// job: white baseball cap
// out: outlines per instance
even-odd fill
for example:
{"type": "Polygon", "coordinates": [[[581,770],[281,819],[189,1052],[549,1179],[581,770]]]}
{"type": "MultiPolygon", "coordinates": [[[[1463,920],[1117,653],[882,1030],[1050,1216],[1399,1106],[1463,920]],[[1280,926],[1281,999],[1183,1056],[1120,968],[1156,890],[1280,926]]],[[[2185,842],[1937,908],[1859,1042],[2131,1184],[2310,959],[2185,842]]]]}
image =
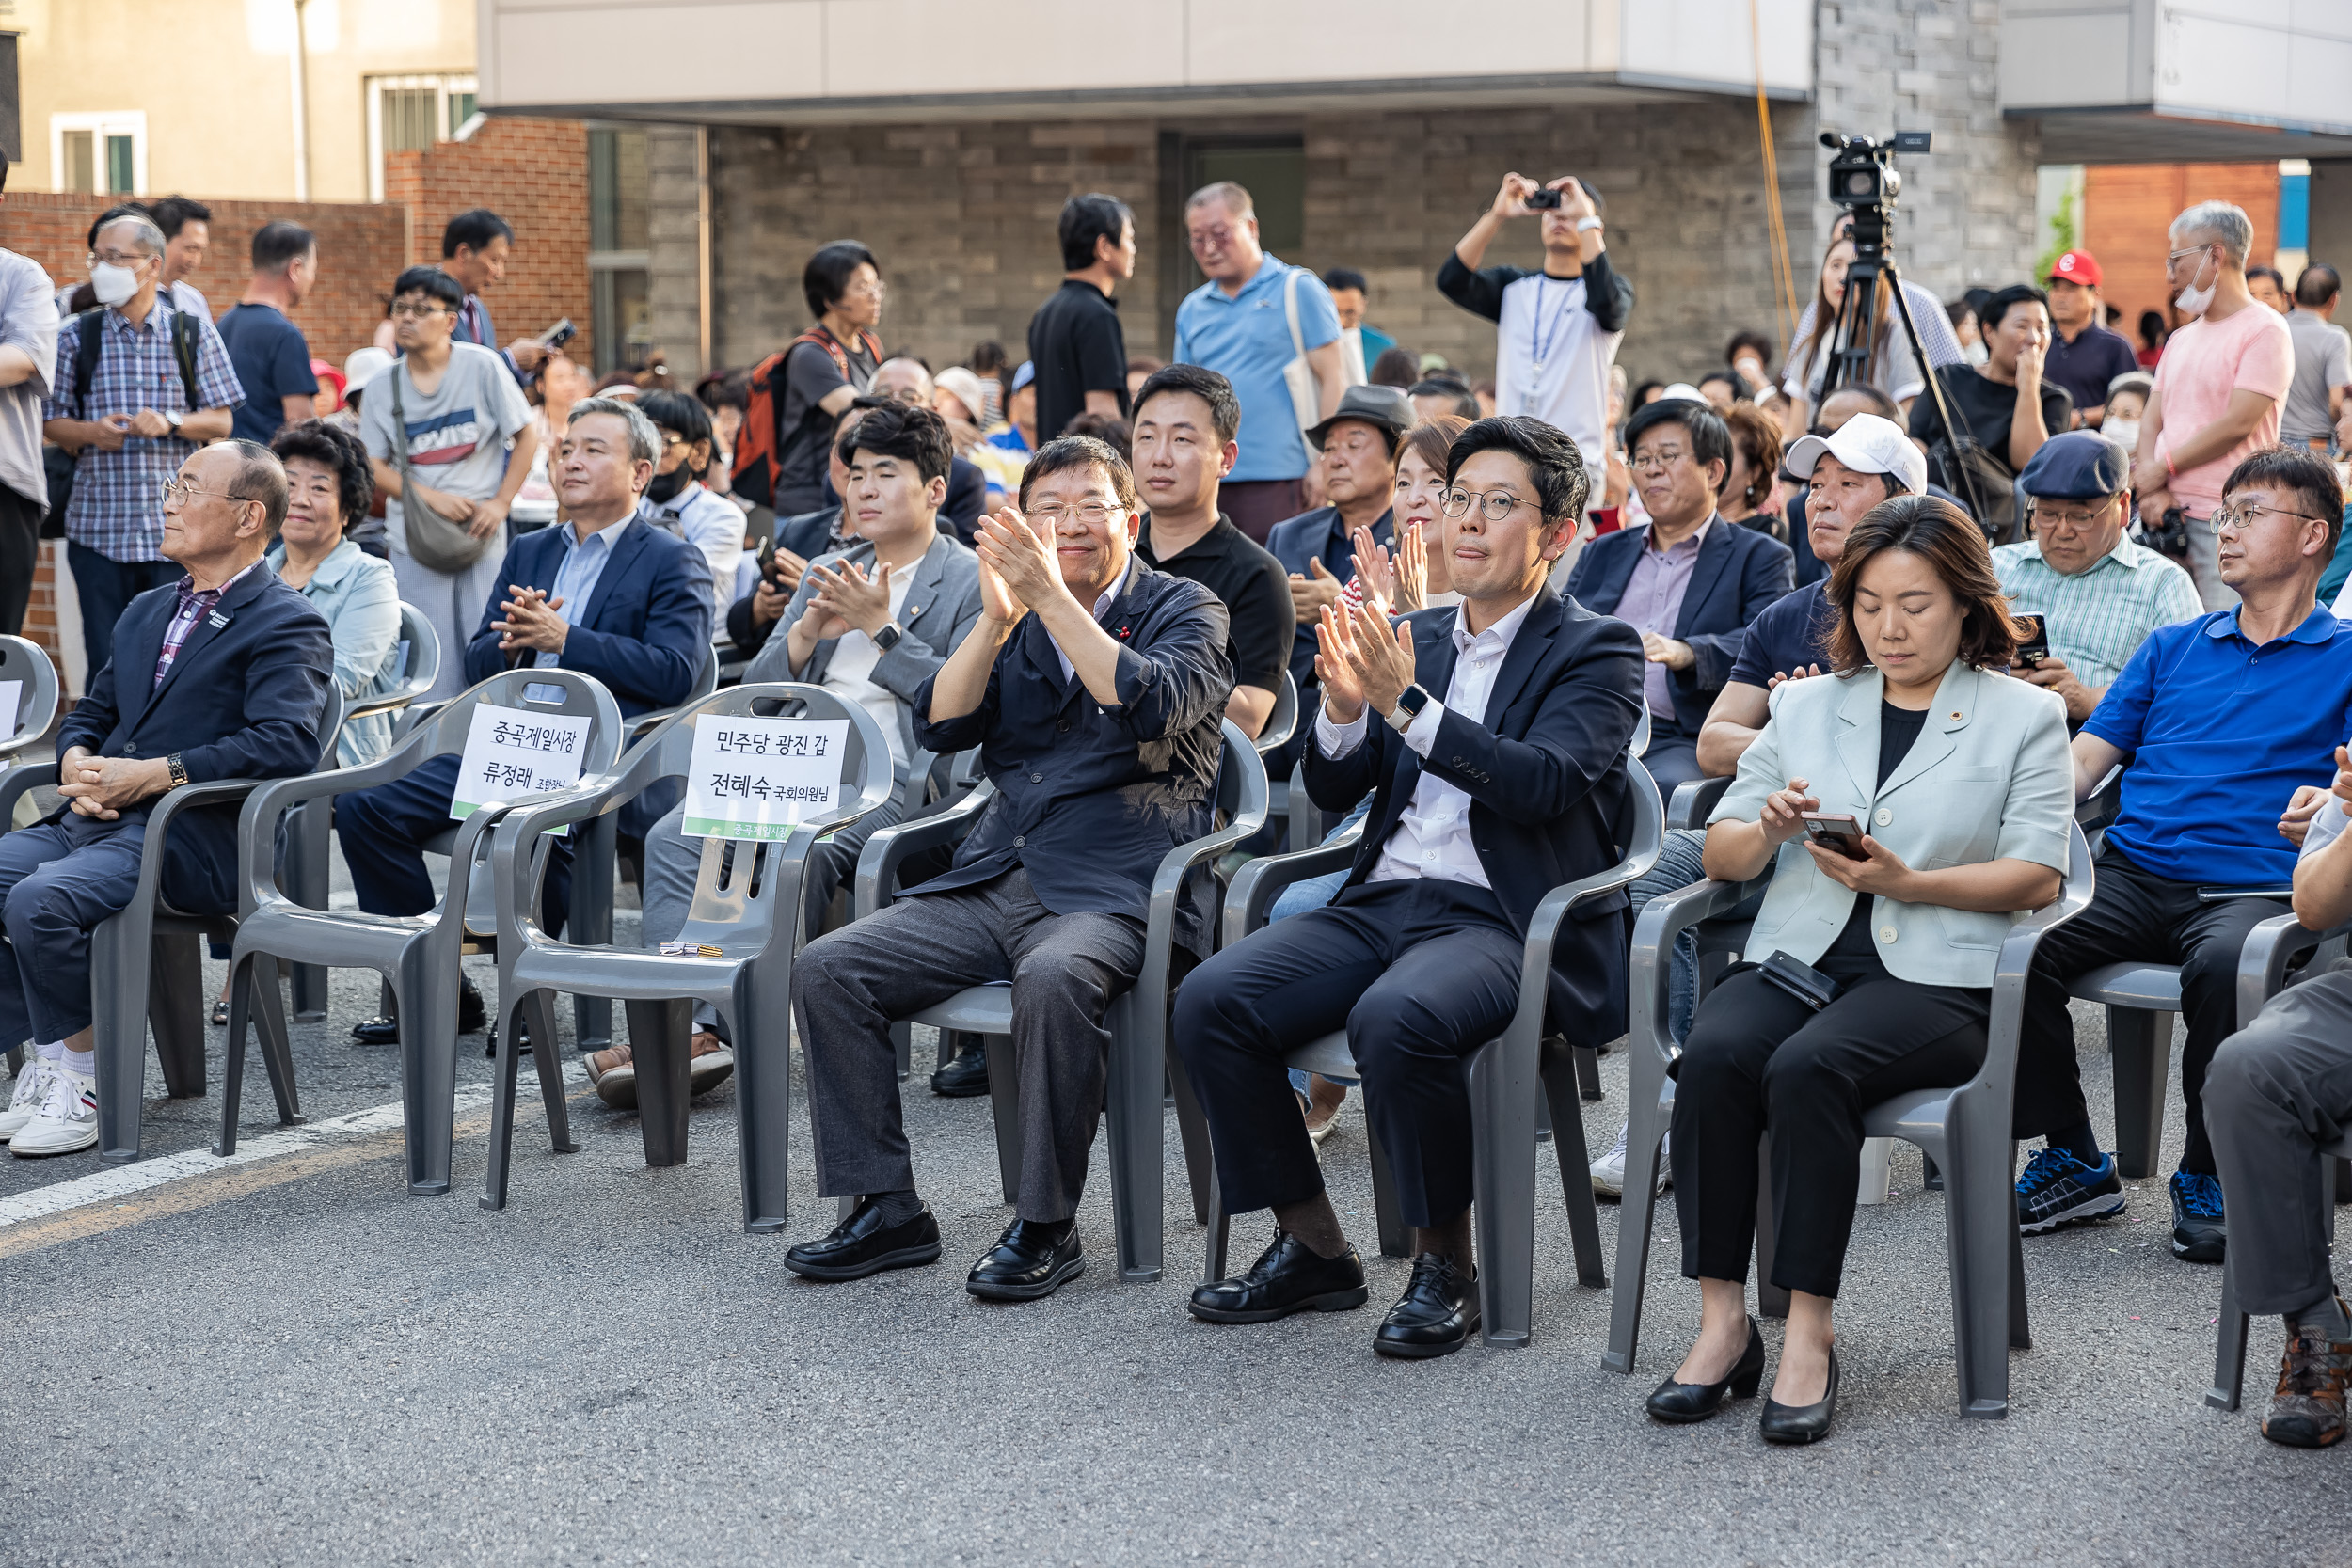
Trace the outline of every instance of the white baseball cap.
{"type": "Polygon", "coordinates": [[[1925,495],[1927,483],[1926,457],[1899,425],[1881,416],[1859,413],[1828,436],[1805,436],[1790,447],[1784,461],[1787,470],[1799,479],[1808,479],[1820,457],[1826,453],[1854,471],[1894,475],[1912,495],[1925,495]]]}
{"type": "Polygon", "coordinates": [[[388,351],[373,346],[366,346],[353,352],[347,358],[344,367],[347,392],[362,390],[395,361],[388,351]]]}

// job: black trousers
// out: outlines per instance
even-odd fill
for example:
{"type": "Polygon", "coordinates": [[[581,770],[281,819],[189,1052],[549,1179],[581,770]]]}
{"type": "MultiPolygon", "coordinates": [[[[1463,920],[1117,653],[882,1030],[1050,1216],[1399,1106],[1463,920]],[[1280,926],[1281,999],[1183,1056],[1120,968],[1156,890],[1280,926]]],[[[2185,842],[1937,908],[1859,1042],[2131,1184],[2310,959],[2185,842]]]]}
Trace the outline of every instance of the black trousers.
{"type": "Polygon", "coordinates": [[[2047,934],[2041,942],[2026,990],[2011,1128],[2018,1139],[2046,1136],[2088,1118],[2066,990],[2073,977],[2103,964],[2134,960],[2179,965],[2186,1042],[2181,1065],[2187,1133],[2180,1169],[2192,1173],[2217,1174],[2202,1112],[2203,1080],[2217,1049],[2237,1027],[2235,976],[2246,936],[2260,921],[2290,911],[2288,903],[2265,898],[2201,902],[2195,886],[2150,873],[2109,845],[2097,857],[2095,898],[2080,915],[2047,934]]]}
{"type": "Polygon", "coordinates": [[[20,635],[39,559],[40,531],[45,509],[5,484],[0,484],[0,634],[20,635]]]}
{"type": "Polygon", "coordinates": [[[1224,1210],[1231,1215],[1303,1201],[1325,1190],[1323,1175],[1287,1077],[1283,1053],[1344,1027],[1361,1076],[1368,1121],[1389,1155],[1404,1224],[1425,1228],[1452,1219],[1473,1198],[1468,1055],[1501,1035],[1516,1011],[1524,942],[1491,891],[1463,882],[1413,879],[1348,887],[1330,906],[1279,922],[1211,958],[1185,980],[1176,1001],[1173,1041],[1210,1124],[1224,1210]]]}
{"type": "Polygon", "coordinates": [[[1983,1063],[1991,990],[1928,986],[1894,978],[1876,964],[1847,971],[1823,963],[1848,989],[1819,1014],[1766,980],[1752,965],[1736,966],[1700,1005],[1677,1069],[1670,1153],[1686,1277],[1746,1281],[1756,1217],[1759,1143],[1769,1128],[1774,1240],[1771,1283],[1783,1289],[1835,1298],[1854,1214],[1866,1108],[1901,1092],[1964,1084],[1983,1063]]]}
{"type": "Polygon", "coordinates": [[[1661,716],[1651,710],[1651,738],[1642,759],[1663,797],[1670,800],[1675,789],[1681,784],[1705,777],[1695,756],[1697,731],[1684,729],[1677,720],[1661,716]]]}

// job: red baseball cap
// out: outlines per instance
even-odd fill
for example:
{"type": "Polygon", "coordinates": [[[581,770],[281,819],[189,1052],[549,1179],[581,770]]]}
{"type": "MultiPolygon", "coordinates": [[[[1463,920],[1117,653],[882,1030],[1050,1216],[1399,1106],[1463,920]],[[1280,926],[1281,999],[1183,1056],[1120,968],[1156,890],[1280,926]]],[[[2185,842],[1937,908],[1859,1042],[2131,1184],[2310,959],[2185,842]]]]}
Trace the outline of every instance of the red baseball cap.
{"type": "Polygon", "coordinates": [[[2053,280],[2062,280],[2091,287],[2098,287],[2103,281],[2100,266],[2093,254],[2082,249],[2071,249],[2060,256],[2052,267],[2049,277],[2053,280]]]}

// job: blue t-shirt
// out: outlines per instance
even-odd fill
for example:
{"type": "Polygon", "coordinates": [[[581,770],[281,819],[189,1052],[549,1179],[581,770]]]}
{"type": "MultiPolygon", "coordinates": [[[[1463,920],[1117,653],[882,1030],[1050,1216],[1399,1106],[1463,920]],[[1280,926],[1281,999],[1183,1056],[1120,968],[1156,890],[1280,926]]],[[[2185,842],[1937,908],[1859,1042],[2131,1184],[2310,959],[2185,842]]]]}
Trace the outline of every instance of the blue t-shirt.
{"type": "Polygon", "coordinates": [[[1791,591],[1768,607],[1748,626],[1740,655],[1729,674],[1728,682],[1768,689],[1772,675],[1816,665],[1828,666],[1829,657],[1824,646],[1829,630],[1836,625],[1836,608],[1828,598],[1825,578],[1791,591]]]}
{"type": "Polygon", "coordinates": [[[246,396],[233,416],[232,436],[266,445],[284,422],[282,399],[317,392],[318,387],[305,336],[275,307],[241,302],[219,320],[217,328],[246,396]]]}
{"type": "Polygon", "coordinates": [[[2244,886],[2291,880],[2297,851],[2275,828],[2296,786],[2332,782],[2333,749],[2352,734],[2352,628],[2322,605],[2286,638],[2258,647],[2238,631],[2237,610],[2217,611],[2152,631],[2082,729],[2132,755],[2121,780],[2121,813],[2106,839],[2142,868],[2167,879],[2197,885],[2244,886]]]}
{"type": "Polygon", "coordinates": [[[1299,478],[1307,472],[1311,459],[1282,372],[1295,356],[1285,302],[1285,278],[1295,271],[1300,345],[1310,351],[1336,341],[1341,330],[1335,306],[1326,286],[1312,273],[1294,268],[1269,254],[1237,296],[1229,297],[1216,281],[1205,283],[1184,299],[1177,312],[1173,360],[1216,371],[1231,381],[1242,410],[1237,461],[1226,480],[1235,483],[1299,478]]]}

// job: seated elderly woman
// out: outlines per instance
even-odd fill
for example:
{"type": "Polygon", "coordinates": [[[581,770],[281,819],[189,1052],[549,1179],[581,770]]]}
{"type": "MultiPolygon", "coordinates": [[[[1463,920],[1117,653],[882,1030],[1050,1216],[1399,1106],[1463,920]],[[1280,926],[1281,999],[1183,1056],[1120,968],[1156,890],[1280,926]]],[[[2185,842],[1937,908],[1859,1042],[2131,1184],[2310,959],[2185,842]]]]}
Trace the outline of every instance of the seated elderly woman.
{"type": "MultiPolygon", "coordinates": [[[[280,428],[270,444],[286,469],[290,493],[287,515],[264,561],[270,569],[306,596],[329,625],[334,648],[336,685],[346,703],[379,694],[397,686],[401,673],[398,593],[392,568],[344,536],[367,516],[373,485],[365,448],[352,433],[325,420],[311,420],[280,428]]],[[[389,748],[392,731],[390,715],[375,715],[344,723],[337,741],[336,766],[350,767],[372,761],[389,748]]]]}
{"type": "Polygon", "coordinates": [[[1981,1066],[1998,950],[2013,920],[2057,896],[2067,859],[2072,794],[2064,706],[2053,693],[2005,675],[2016,641],[1980,531],[1959,509],[1934,498],[1900,497],[1874,507],[1847,538],[1828,587],[1838,616],[1829,644],[1837,673],[1784,683],[1771,694],[1770,718],[1710,820],[1703,859],[1708,877],[1736,883],[1775,870],[1740,964],[1700,1004],[1677,1069],[1670,1146],[1686,1275],[1700,1280],[1703,1316],[1697,1343],[1646,1405],[1659,1420],[1692,1423],[1758,1388],[1765,1343],[1745,1306],[1745,1283],[1757,1211],[1758,1143],[1770,1127],[1773,1284],[1792,1292],[1784,1344],[1760,1431],[1770,1442],[1808,1443],[1828,1435],[1839,1383],[1831,1318],[1855,1209],[1865,1110],[1900,1092],[1965,1083],[1981,1066]]]}

